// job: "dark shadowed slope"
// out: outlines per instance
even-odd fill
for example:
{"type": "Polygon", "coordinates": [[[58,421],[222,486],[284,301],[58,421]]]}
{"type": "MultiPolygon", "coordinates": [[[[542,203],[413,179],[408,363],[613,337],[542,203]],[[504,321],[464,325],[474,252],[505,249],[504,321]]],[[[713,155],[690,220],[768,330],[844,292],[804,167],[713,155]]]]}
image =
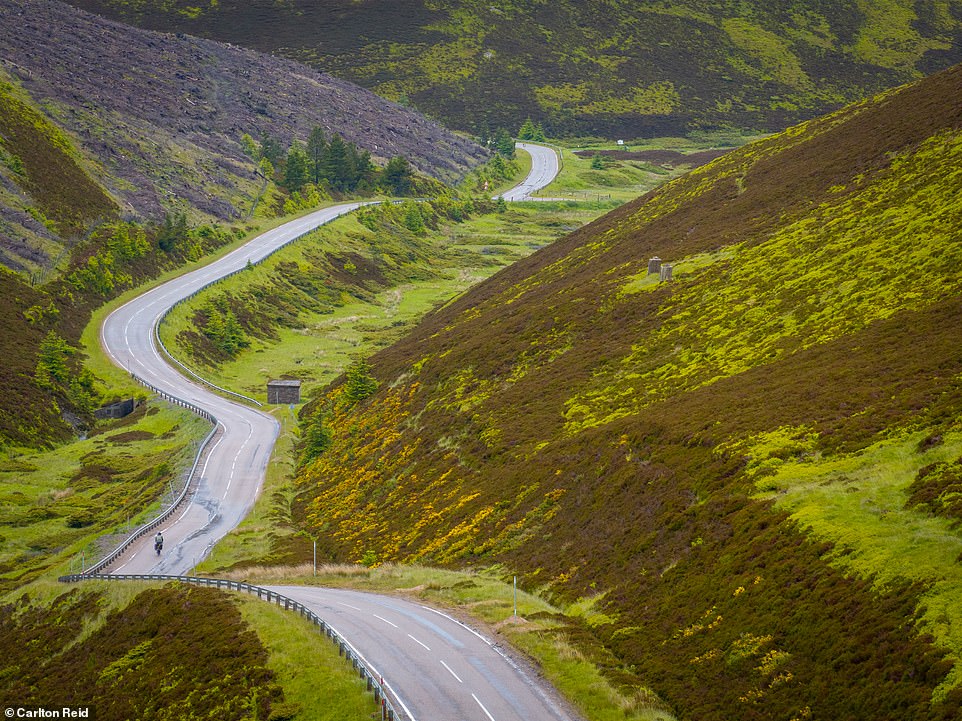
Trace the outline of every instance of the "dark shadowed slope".
{"type": "Polygon", "coordinates": [[[725,155],[516,264],[425,320],[410,336],[373,359],[381,390],[370,399],[349,405],[340,386],[314,405],[334,434],[332,448],[301,472],[298,514],[323,556],[353,561],[370,549],[381,559],[464,565],[503,563],[530,585],[566,599],[591,598],[607,616],[588,629],[561,629],[572,638],[589,631],[615,653],[619,665],[607,670],[618,683],[650,685],[683,718],[705,720],[793,718],[954,719],[960,712],[959,671],[945,660],[962,654],[958,558],[962,545],[953,498],[962,446],[955,419],[962,415],[962,250],[957,233],[962,224],[962,66],[725,155]],[[674,265],[675,282],[661,283],[646,270],[654,255],[674,265]]]}
{"type": "Polygon", "coordinates": [[[826,0],[707,2],[703,0],[559,0],[527,3],[466,0],[379,2],[375,0],[291,0],[281,3],[228,0],[205,4],[187,0],[70,0],[75,4],[147,27],[188,32],[302,60],[395,99],[405,99],[451,126],[475,132],[504,126],[516,130],[527,117],[547,123],[553,132],[628,137],[676,134],[707,127],[780,128],[962,60],[962,2],[826,0]]]}

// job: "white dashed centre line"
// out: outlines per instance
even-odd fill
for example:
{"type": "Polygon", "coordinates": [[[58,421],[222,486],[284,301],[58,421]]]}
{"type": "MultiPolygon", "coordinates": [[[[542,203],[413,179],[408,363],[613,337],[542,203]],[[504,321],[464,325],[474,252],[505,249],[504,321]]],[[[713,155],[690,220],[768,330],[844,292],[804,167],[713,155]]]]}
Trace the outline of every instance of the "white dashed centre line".
{"type": "Polygon", "coordinates": [[[482,710],[486,715],[490,721],[495,721],[494,717],[490,713],[483,704],[477,697],[476,695],[472,693],[472,697],[478,704],[482,710]]]}
{"type": "Polygon", "coordinates": [[[399,628],[397,624],[394,623],[383,617],[376,614],[373,614],[374,617],[390,625],[395,628],[399,628]]]}
{"type": "Polygon", "coordinates": [[[441,659],[440,663],[459,683],[463,683],[462,679],[441,659]]]}
{"type": "Polygon", "coordinates": [[[412,635],[411,634],[407,634],[409,638],[410,638],[420,645],[428,651],[432,650],[428,646],[412,635]]]}

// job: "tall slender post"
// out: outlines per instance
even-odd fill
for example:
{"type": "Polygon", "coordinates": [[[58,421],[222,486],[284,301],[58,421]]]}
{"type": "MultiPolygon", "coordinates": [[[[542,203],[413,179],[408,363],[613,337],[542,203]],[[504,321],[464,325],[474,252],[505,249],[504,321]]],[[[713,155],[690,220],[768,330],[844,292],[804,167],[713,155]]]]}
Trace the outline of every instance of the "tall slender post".
{"type": "Polygon", "coordinates": [[[514,576],[514,616],[517,617],[517,576],[514,576]]]}
{"type": "Polygon", "coordinates": [[[315,578],[317,576],[316,551],[316,539],[313,539],[313,574],[315,578]]]}

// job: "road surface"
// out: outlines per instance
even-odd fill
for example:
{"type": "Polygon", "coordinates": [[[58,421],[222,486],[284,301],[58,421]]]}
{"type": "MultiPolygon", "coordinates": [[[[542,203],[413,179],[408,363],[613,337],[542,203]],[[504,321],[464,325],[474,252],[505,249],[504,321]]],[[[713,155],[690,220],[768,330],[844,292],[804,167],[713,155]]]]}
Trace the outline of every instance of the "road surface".
{"type": "Polygon", "coordinates": [[[112,313],[101,330],[101,343],[113,362],[163,391],[209,411],[218,419],[219,432],[205,461],[200,467],[201,477],[193,498],[162,527],[165,543],[162,555],[157,557],[152,550],[152,533],[140,539],[109,567],[108,572],[186,574],[208,553],[212,545],[240,523],[253,504],[259,492],[279,427],[274,419],[261,411],[227,400],[195,382],[190,381],[173,368],[157,349],[153,341],[155,329],[167,309],[217,279],[261,260],[276,250],[312,229],[359,207],[363,203],[348,203],[317,211],[259,236],[247,244],[211,264],[150,290],[112,313]]]}
{"type": "Polygon", "coordinates": [[[572,721],[573,717],[564,710],[564,702],[538,686],[530,676],[489,640],[447,615],[419,604],[396,598],[354,591],[303,586],[270,586],[271,590],[304,604],[347,639],[357,652],[370,662],[385,682],[391,697],[413,721],[572,721]]]}
{"type": "MultiPolygon", "coordinates": [[[[219,278],[257,262],[312,229],[364,204],[349,203],[318,211],[266,233],[211,264],[152,289],[111,313],[101,331],[102,346],[114,362],[160,390],[210,412],[218,421],[218,432],[200,469],[200,480],[190,502],[161,527],[166,541],[162,555],[153,554],[151,533],[141,538],[108,568],[110,573],[187,575],[215,543],[241,522],[257,498],[280,425],[268,414],[226,399],[180,374],[156,348],[154,341],[157,326],[169,308],[219,278]]],[[[471,721],[571,721],[557,697],[535,684],[533,679],[482,636],[437,611],[391,597],[310,587],[278,587],[274,589],[309,606],[347,639],[385,678],[398,702],[413,721],[444,719],[471,721]]],[[[527,180],[515,190],[526,195],[551,181],[545,174],[558,165],[554,151],[533,145],[535,162],[527,180]]]]}
{"type": "Polygon", "coordinates": [[[555,150],[546,146],[529,143],[516,143],[516,147],[528,152],[532,159],[532,167],[527,177],[522,183],[508,191],[498,195],[508,201],[539,200],[543,199],[531,197],[534,193],[550,184],[559,173],[559,159],[555,150]]]}

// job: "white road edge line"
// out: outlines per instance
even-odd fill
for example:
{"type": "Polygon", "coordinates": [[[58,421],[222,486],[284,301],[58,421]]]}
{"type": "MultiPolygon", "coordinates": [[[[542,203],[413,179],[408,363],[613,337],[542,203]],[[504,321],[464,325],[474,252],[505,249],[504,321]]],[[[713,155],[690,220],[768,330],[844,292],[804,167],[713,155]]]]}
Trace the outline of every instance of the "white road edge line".
{"type": "Polygon", "coordinates": [[[483,704],[473,692],[471,697],[477,702],[480,707],[484,712],[490,721],[495,721],[494,717],[490,713],[483,704]]]}
{"type": "Polygon", "coordinates": [[[406,705],[398,693],[383,677],[378,671],[375,666],[371,663],[348,641],[346,637],[339,633],[336,628],[328,624],[328,627],[332,629],[336,635],[348,645],[356,656],[362,661],[373,674],[379,678],[382,686],[391,692],[395,699],[403,709],[410,721],[418,721],[414,715],[406,705]]]}
{"type": "Polygon", "coordinates": [[[463,683],[462,679],[441,659],[440,663],[459,683],[463,683]]]}
{"type": "Polygon", "coordinates": [[[432,612],[443,617],[470,632],[489,646],[493,646],[493,643],[481,634],[467,625],[455,618],[445,613],[433,608],[427,606],[421,605],[421,608],[432,612]]]}

